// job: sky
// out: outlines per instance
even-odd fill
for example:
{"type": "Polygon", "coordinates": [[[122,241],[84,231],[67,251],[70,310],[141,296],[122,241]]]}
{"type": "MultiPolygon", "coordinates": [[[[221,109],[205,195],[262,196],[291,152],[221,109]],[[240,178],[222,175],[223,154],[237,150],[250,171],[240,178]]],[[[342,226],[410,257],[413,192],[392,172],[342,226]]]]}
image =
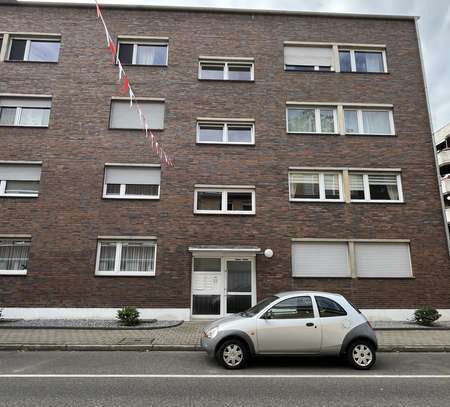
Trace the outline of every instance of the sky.
{"type": "MultiPolygon", "coordinates": [[[[393,14],[420,16],[419,25],[419,30],[422,47],[425,70],[431,108],[431,113],[434,132],[450,122],[450,0],[158,0],[99,0],[100,4],[164,5],[173,6],[194,6],[228,8],[261,9],[348,13],[393,14]]],[[[66,0],[70,3],[93,3],[95,0],[66,0]]],[[[42,2],[60,2],[65,0],[30,0],[37,3],[42,2]]]]}

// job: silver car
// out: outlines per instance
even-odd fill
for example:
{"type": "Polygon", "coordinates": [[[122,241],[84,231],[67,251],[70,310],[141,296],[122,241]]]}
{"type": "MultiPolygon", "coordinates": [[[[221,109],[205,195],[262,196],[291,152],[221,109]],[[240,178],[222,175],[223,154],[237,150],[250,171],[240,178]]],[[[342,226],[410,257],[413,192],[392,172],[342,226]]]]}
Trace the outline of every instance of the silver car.
{"type": "Polygon", "coordinates": [[[242,369],[253,355],[293,354],[345,356],[350,364],[357,369],[370,369],[376,362],[377,339],[375,333],[364,315],[341,295],[322,292],[297,291],[280,293],[263,300],[247,311],[214,321],[204,329],[201,342],[203,348],[210,356],[214,356],[226,369],[242,369]]]}

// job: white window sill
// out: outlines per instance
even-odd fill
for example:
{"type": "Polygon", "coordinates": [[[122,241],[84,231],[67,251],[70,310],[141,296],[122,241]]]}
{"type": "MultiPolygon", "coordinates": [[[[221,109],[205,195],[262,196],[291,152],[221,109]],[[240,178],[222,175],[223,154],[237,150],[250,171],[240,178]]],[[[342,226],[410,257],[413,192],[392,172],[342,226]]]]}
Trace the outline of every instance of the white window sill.
{"type": "Polygon", "coordinates": [[[194,210],[194,214],[198,214],[203,215],[201,214],[208,215],[255,215],[255,211],[208,211],[194,210]]]}
{"type": "Polygon", "coordinates": [[[0,124],[0,127],[16,127],[33,128],[47,128],[50,126],[48,125],[25,125],[7,124],[0,124]]]}
{"type": "Polygon", "coordinates": [[[27,274],[27,270],[0,270],[0,275],[25,275],[27,274]]]}
{"type": "Polygon", "coordinates": [[[114,272],[100,271],[96,271],[95,274],[97,276],[119,277],[150,277],[155,276],[155,272],[114,272]]]}
{"type": "Polygon", "coordinates": [[[336,136],[340,134],[336,132],[313,132],[315,131],[307,132],[301,132],[289,131],[288,129],[287,134],[295,134],[312,135],[334,135],[336,136]]]}
{"type": "Polygon", "coordinates": [[[11,194],[3,193],[5,194],[0,194],[0,197],[3,198],[36,198],[40,195],[38,194],[11,194]]]}
{"type": "Polygon", "coordinates": [[[210,141],[212,142],[206,141],[201,141],[197,140],[197,144],[216,145],[241,145],[248,146],[255,145],[255,143],[253,142],[222,142],[210,141]]]}
{"type": "Polygon", "coordinates": [[[377,203],[384,204],[401,204],[405,203],[404,201],[392,200],[352,200],[349,202],[354,203],[359,203],[374,204],[372,203],[379,204],[377,203]]]}
{"type": "Polygon", "coordinates": [[[106,199],[118,199],[127,200],[125,199],[134,200],[159,200],[160,198],[159,196],[155,196],[137,195],[127,195],[121,196],[107,195],[103,195],[103,198],[106,199]]]}
{"type": "Polygon", "coordinates": [[[359,136],[396,136],[396,134],[392,133],[358,133],[346,132],[345,135],[348,136],[354,136],[352,135],[359,136]]]}
{"type": "Polygon", "coordinates": [[[309,202],[328,203],[344,203],[346,202],[342,199],[336,200],[327,199],[325,200],[315,199],[302,199],[290,198],[289,201],[292,202],[309,202]]]}

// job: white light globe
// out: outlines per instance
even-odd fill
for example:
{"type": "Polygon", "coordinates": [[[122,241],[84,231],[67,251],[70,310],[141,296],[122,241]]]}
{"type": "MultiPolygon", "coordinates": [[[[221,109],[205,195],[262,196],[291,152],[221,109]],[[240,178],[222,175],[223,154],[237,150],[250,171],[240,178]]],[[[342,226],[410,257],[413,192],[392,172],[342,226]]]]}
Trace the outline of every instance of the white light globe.
{"type": "Polygon", "coordinates": [[[264,256],[267,258],[272,258],[273,256],[273,250],[271,249],[266,249],[264,252],[264,256]]]}

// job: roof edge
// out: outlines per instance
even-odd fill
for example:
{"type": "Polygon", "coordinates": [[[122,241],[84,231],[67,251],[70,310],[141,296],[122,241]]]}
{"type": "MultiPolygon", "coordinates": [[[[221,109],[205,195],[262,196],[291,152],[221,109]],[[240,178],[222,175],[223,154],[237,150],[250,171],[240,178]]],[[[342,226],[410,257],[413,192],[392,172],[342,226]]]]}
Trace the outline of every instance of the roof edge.
{"type": "MultiPolygon", "coordinates": [[[[377,14],[353,13],[341,13],[325,12],[303,11],[273,9],[275,10],[263,9],[233,8],[194,6],[149,5],[137,4],[133,5],[100,3],[101,8],[118,9],[142,9],[166,11],[190,11],[194,12],[199,11],[206,12],[229,13],[238,13],[284,15],[322,16],[329,17],[354,18],[379,19],[406,20],[417,20],[421,16],[409,15],[377,14]]],[[[7,6],[16,5],[14,6],[59,7],[94,8],[96,4],[79,3],[75,1],[45,1],[39,2],[27,0],[3,0],[0,4],[0,6],[7,6]]]]}

